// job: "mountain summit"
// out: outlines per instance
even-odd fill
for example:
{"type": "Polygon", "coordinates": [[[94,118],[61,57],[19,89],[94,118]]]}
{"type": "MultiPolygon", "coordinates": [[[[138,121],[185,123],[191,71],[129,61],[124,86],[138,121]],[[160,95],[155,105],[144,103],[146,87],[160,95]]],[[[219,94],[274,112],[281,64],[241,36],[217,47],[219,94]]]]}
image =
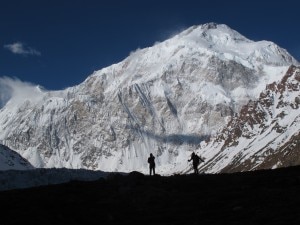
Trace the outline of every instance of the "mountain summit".
{"type": "Polygon", "coordinates": [[[268,84],[279,81],[283,78],[290,66],[299,64],[288,52],[270,41],[253,42],[225,25],[210,23],[192,27],[165,41],[148,48],[136,50],[121,62],[95,72],[79,85],[60,91],[46,91],[34,89],[34,98],[24,98],[21,102],[12,97],[0,111],[0,139],[2,143],[14,149],[35,166],[40,167],[59,167],[97,169],[108,171],[128,171],[137,170],[148,173],[146,160],[151,152],[155,155],[158,173],[166,174],[180,171],[189,166],[186,162],[192,151],[196,150],[207,137],[214,135],[236,115],[248,101],[257,99],[268,84]]]}

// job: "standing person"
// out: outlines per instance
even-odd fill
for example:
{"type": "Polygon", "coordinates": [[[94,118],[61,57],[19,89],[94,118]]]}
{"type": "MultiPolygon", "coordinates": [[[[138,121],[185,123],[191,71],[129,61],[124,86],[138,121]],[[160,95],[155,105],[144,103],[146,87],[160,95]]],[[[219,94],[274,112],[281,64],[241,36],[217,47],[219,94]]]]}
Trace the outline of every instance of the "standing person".
{"type": "Polygon", "coordinates": [[[204,160],[196,154],[193,152],[190,159],[188,160],[190,163],[191,159],[193,162],[193,166],[194,172],[195,174],[199,174],[198,167],[198,166],[200,162],[200,159],[203,163],[204,161],[204,160]]]}
{"type": "Polygon", "coordinates": [[[149,166],[150,172],[150,177],[152,175],[152,171],[153,171],[153,175],[155,175],[155,160],[154,162],[155,158],[152,153],[150,153],[150,157],[148,159],[149,166]]]}

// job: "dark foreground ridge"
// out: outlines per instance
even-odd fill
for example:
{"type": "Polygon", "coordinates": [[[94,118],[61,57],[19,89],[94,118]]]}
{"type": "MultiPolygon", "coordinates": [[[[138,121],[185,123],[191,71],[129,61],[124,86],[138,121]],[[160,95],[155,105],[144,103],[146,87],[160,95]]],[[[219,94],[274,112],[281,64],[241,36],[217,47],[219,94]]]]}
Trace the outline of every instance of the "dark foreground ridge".
{"type": "Polygon", "coordinates": [[[211,225],[218,224],[244,225],[257,224],[271,225],[286,224],[300,224],[300,167],[292,167],[283,169],[242,173],[213,175],[177,175],[169,177],[154,176],[150,177],[133,171],[127,176],[115,175],[108,178],[90,182],[84,182],[74,181],[70,183],[19,190],[4,191],[0,192],[1,212],[0,224],[6,225],[11,224],[71,224],[143,224],[207,224],[211,225]]]}

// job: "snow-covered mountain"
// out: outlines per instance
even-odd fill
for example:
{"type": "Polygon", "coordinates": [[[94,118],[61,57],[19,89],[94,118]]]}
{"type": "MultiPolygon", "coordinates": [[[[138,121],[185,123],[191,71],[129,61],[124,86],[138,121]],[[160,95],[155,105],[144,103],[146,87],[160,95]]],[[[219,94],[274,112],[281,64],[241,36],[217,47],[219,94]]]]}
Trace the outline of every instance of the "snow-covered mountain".
{"type": "Polygon", "coordinates": [[[9,148],[5,146],[0,144],[0,170],[26,170],[35,168],[26,160],[17,153],[9,148]]]}
{"type": "Polygon", "coordinates": [[[298,63],[287,51],[268,41],[253,42],[225,25],[210,23],[192,27],[173,37],[152,47],[136,50],[121,62],[95,72],[79,85],[60,91],[45,91],[37,87],[23,93],[12,88],[12,96],[0,112],[0,140],[4,144],[16,150],[36,167],[54,167],[83,168],[108,171],[126,171],[138,170],[146,173],[148,167],[146,159],[151,152],[155,155],[159,173],[166,174],[179,171],[188,166],[186,162],[192,151],[199,147],[202,141],[222,128],[250,99],[255,100],[268,84],[280,81],[287,71],[290,65],[298,63]]]}
{"type": "Polygon", "coordinates": [[[300,67],[291,66],[281,81],[269,84],[261,94],[257,100],[251,101],[241,109],[240,113],[232,119],[220,133],[220,134],[213,138],[207,143],[203,142],[200,151],[207,160],[206,164],[201,167],[202,171],[215,172],[225,172],[244,171],[258,169],[264,169],[300,165],[300,67]]]}

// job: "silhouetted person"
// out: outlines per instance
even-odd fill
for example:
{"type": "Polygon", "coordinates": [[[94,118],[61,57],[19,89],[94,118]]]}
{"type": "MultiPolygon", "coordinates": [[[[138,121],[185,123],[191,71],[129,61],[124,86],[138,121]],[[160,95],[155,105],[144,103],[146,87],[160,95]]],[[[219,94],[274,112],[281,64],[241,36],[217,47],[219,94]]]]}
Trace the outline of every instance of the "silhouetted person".
{"type": "Polygon", "coordinates": [[[198,166],[200,163],[200,161],[204,162],[204,160],[196,154],[193,152],[190,159],[188,160],[190,163],[191,159],[193,162],[193,166],[194,172],[195,174],[199,174],[198,167],[198,166]]]}
{"type": "Polygon", "coordinates": [[[151,152],[149,159],[148,157],[148,160],[150,172],[150,177],[152,175],[152,171],[153,171],[153,175],[155,175],[155,160],[154,162],[155,158],[151,152]]]}

